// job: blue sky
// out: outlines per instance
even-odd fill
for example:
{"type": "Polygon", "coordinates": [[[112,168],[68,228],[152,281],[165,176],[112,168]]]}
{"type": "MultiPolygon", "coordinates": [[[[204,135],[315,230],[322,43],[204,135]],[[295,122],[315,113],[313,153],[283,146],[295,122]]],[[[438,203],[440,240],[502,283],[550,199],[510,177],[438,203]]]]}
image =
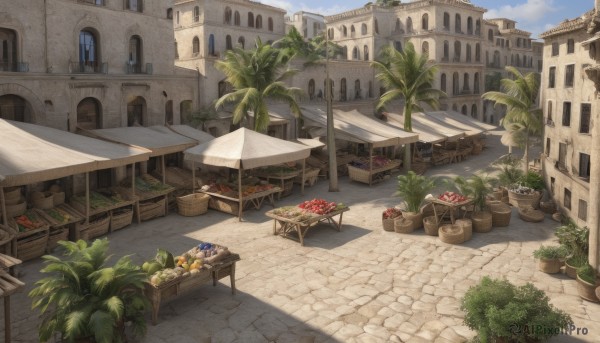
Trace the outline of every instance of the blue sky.
{"type": "MultiPolygon", "coordinates": [[[[556,25],[565,19],[574,19],[594,7],[594,0],[470,0],[474,4],[488,9],[488,13],[484,14],[486,18],[499,17],[505,17],[518,21],[517,27],[533,33],[531,38],[536,38],[542,32],[556,25]]],[[[364,6],[369,0],[257,0],[261,2],[285,9],[290,13],[300,10],[304,10],[329,15],[364,6]]],[[[406,2],[411,0],[402,0],[406,2]]]]}

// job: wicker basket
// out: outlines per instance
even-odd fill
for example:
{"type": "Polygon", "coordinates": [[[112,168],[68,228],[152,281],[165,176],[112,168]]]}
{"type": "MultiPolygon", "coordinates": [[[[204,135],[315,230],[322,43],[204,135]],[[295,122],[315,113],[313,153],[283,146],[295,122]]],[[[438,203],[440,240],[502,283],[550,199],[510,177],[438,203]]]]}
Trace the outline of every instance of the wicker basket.
{"type": "Polygon", "coordinates": [[[65,227],[61,227],[56,229],[50,230],[48,238],[47,247],[47,251],[49,252],[51,251],[58,246],[58,242],[62,240],[64,241],[68,240],[69,233],[69,229],[65,227]]]}
{"type": "Polygon", "coordinates": [[[518,207],[530,205],[535,209],[539,208],[540,201],[542,196],[541,192],[536,192],[532,194],[520,194],[509,190],[508,195],[510,204],[518,207]]]}
{"type": "Polygon", "coordinates": [[[64,203],[65,201],[65,193],[63,192],[54,192],[56,193],[52,193],[53,199],[53,205],[56,206],[57,206],[64,203]]]}
{"type": "MultiPolygon", "coordinates": [[[[305,171],[305,185],[309,187],[314,185],[318,179],[319,174],[320,170],[316,168],[307,168],[305,171]]],[[[300,174],[301,175],[294,177],[294,182],[300,184],[302,183],[302,175],[300,174]]]]}
{"type": "Polygon", "coordinates": [[[235,215],[238,215],[239,207],[240,206],[239,202],[231,200],[223,199],[215,197],[211,197],[209,201],[209,208],[217,210],[223,212],[235,215]]]}
{"type": "Polygon", "coordinates": [[[501,200],[503,196],[503,191],[500,189],[495,189],[492,194],[495,200],[501,201],[501,200]]]}
{"type": "Polygon", "coordinates": [[[36,198],[32,199],[33,205],[34,208],[43,209],[50,209],[54,207],[54,198],[52,193],[46,192],[45,192],[43,197],[36,198]]]}
{"type": "Polygon", "coordinates": [[[414,231],[414,225],[412,220],[404,218],[405,217],[399,217],[394,220],[394,231],[397,233],[410,233],[414,231]]]}
{"type": "Polygon", "coordinates": [[[413,230],[420,229],[423,225],[423,215],[422,213],[408,212],[402,211],[402,216],[408,220],[411,220],[413,225],[413,230]]]}
{"type": "Polygon", "coordinates": [[[89,240],[94,238],[108,233],[110,225],[110,218],[109,214],[99,218],[95,220],[89,222],[85,228],[85,224],[77,224],[79,231],[80,229],[81,238],[85,240],[89,240]]]}
{"type": "Polygon", "coordinates": [[[473,229],[472,220],[470,219],[457,219],[454,224],[462,227],[464,235],[464,241],[469,241],[472,237],[472,233],[473,229]]]}
{"type": "Polygon", "coordinates": [[[424,230],[427,235],[434,236],[438,236],[439,226],[436,216],[428,216],[423,219],[423,222],[424,230]]]}
{"type": "Polygon", "coordinates": [[[7,190],[7,189],[4,190],[4,194],[5,204],[8,205],[13,205],[18,204],[21,200],[22,196],[21,195],[20,187],[19,189],[18,187],[11,190],[7,190]]]}
{"type": "Polygon", "coordinates": [[[554,214],[556,211],[556,205],[554,201],[550,200],[551,201],[540,202],[540,210],[547,214],[554,214]]]}
{"type": "Polygon", "coordinates": [[[505,227],[509,226],[512,213],[512,208],[505,204],[501,203],[497,203],[490,206],[490,211],[492,215],[492,226],[497,227],[505,227]]]}
{"type": "Polygon", "coordinates": [[[12,240],[14,239],[15,235],[15,231],[9,227],[0,224],[0,253],[7,255],[12,255],[12,240]]]}
{"type": "Polygon", "coordinates": [[[164,197],[159,200],[155,202],[153,201],[141,203],[139,204],[140,214],[140,220],[144,221],[152,219],[156,217],[163,216],[166,214],[166,200],[164,197]]]}
{"type": "Polygon", "coordinates": [[[382,213],[382,222],[384,231],[393,232],[395,231],[394,226],[394,221],[400,217],[402,216],[400,214],[399,216],[392,218],[384,218],[382,213]]]}
{"type": "Polygon", "coordinates": [[[181,197],[177,197],[177,201],[178,213],[183,216],[195,216],[203,214],[207,212],[208,208],[208,204],[211,197],[209,195],[201,193],[195,193],[187,195],[181,197]]]}
{"type": "Polygon", "coordinates": [[[519,215],[522,220],[528,222],[540,222],[544,220],[545,216],[544,212],[537,210],[534,209],[530,206],[519,207],[519,215]]]}
{"type": "Polygon", "coordinates": [[[291,180],[286,180],[284,183],[284,187],[282,192],[281,193],[281,197],[285,197],[291,195],[293,192],[293,187],[294,183],[293,179],[289,179],[291,180]]]}
{"type": "Polygon", "coordinates": [[[46,251],[48,240],[48,230],[44,230],[18,240],[17,241],[17,258],[25,261],[33,259],[43,255],[46,251]]]}
{"type": "Polygon", "coordinates": [[[110,224],[110,232],[114,231],[119,230],[131,224],[133,220],[133,209],[121,209],[112,211],[111,215],[110,224]]]}
{"type": "Polygon", "coordinates": [[[491,231],[492,227],[492,214],[489,212],[477,212],[472,215],[472,223],[473,231],[481,233],[485,233],[491,231]]]}
{"type": "Polygon", "coordinates": [[[24,214],[27,208],[27,204],[24,199],[21,199],[21,202],[18,203],[13,205],[5,205],[6,211],[6,216],[9,218],[15,217],[24,214]]]}
{"type": "Polygon", "coordinates": [[[453,224],[445,224],[440,226],[439,231],[439,237],[442,242],[449,244],[460,244],[464,242],[464,232],[461,226],[453,224]]]}

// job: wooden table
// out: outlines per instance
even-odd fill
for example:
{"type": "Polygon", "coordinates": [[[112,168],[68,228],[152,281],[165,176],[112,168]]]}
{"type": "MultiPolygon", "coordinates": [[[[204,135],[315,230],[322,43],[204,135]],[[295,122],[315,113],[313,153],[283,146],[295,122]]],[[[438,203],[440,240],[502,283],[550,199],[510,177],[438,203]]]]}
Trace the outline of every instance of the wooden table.
{"type": "Polygon", "coordinates": [[[5,335],[5,343],[11,343],[11,330],[10,307],[10,296],[15,293],[22,291],[25,286],[25,284],[13,276],[14,272],[14,267],[22,263],[22,261],[18,259],[2,254],[0,254],[0,297],[4,298],[4,313],[5,335]]]}
{"type": "Polygon", "coordinates": [[[278,235],[295,240],[294,234],[297,234],[298,240],[303,247],[304,245],[304,237],[310,228],[322,222],[327,222],[333,226],[338,232],[341,231],[343,213],[350,210],[350,207],[345,207],[331,212],[324,215],[311,215],[309,218],[301,220],[294,220],[294,218],[288,218],[280,216],[274,213],[278,209],[271,210],[266,212],[265,215],[274,219],[273,226],[273,234],[278,235]],[[333,217],[337,216],[338,214],[340,218],[336,221],[333,217]],[[280,228],[277,228],[277,223],[279,223],[280,228]]]}
{"type": "Polygon", "coordinates": [[[215,206],[213,201],[208,202],[210,207],[224,212],[236,215],[236,214],[241,218],[243,210],[246,206],[251,205],[257,210],[261,208],[264,200],[268,199],[271,205],[274,206],[274,194],[282,191],[282,189],[278,187],[273,187],[273,188],[260,192],[254,193],[240,199],[236,197],[232,197],[217,193],[202,191],[200,192],[207,194],[216,199],[222,199],[230,202],[234,202],[238,204],[238,208],[228,211],[223,208],[219,208],[219,206],[215,206]]]}
{"type": "Polygon", "coordinates": [[[235,263],[240,260],[239,254],[230,254],[220,261],[212,265],[205,265],[198,274],[185,277],[180,277],[157,286],[147,283],[146,286],[146,294],[150,300],[152,305],[152,324],[156,325],[161,302],[177,297],[195,290],[199,287],[211,281],[215,287],[218,280],[230,276],[230,281],[232,294],[236,293],[235,282],[235,263]]]}
{"type": "Polygon", "coordinates": [[[454,214],[456,210],[457,210],[461,207],[470,205],[473,201],[472,199],[459,203],[452,203],[446,202],[436,198],[425,199],[432,204],[435,216],[438,223],[440,223],[447,214],[449,214],[452,225],[455,223],[455,218],[454,214]],[[441,207],[443,208],[439,214],[438,213],[437,207],[441,207]],[[436,204],[440,205],[442,206],[436,206],[436,204]]]}
{"type": "Polygon", "coordinates": [[[267,182],[271,183],[271,180],[279,181],[281,190],[278,194],[278,201],[282,195],[288,191],[285,186],[286,182],[291,182],[293,187],[293,181],[297,176],[301,174],[301,171],[296,171],[294,172],[283,173],[277,174],[263,174],[259,173],[257,176],[267,180],[267,182]]]}

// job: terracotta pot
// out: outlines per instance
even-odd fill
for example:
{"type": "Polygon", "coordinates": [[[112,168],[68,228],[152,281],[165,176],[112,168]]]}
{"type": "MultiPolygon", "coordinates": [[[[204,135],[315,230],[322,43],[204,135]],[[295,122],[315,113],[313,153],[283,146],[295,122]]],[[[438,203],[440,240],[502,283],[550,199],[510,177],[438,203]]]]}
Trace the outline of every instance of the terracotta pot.
{"type": "Polygon", "coordinates": [[[421,213],[410,212],[406,212],[402,211],[402,217],[406,218],[407,220],[411,220],[413,223],[413,230],[423,227],[423,214],[421,213]]]}
{"type": "Polygon", "coordinates": [[[565,262],[565,274],[571,278],[574,279],[578,278],[577,277],[576,268],[568,264],[568,262],[565,262]]]}
{"type": "Polygon", "coordinates": [[[581,279],[577,275],[577,285],[578,293],[580,297],[591,302],[595,302],[596,303],[600,301],[596,295],[596,292],[597,282],[594,284],[589,283],[581,279]]]}
{"type": "Polygon", "coordinates": [[[538,262],[538,269],[544,273],[553,274],[560,272],[560,269],[563,264],[560,260],[556,259],[540,259],[538,262]]]}

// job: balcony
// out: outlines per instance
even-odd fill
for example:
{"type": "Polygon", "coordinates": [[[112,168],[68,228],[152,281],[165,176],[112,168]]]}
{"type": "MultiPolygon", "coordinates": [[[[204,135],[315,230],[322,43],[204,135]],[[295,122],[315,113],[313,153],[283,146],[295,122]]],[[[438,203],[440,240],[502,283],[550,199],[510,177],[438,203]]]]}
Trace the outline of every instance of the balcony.
{"type": "Polygon", "coordinates": [[[152,63],[147,63],[144,65],[140,63],[136,63],[126,62],[125,65],[125,72],[128,74],[144,74],[151,75],[153,72],[153,67],[152,63]],[[146,68],[142,68],[143,65],[146,68]]]}
{"type": "Polygon", "coordinates": [[[0,72],[4,71],[5,72],[28,72],[29,70],[29,64],[24,62],[0,62],[0,72]]]}
{"type": "Polygon", "coordinates": [[[88,62],[70,62],[69,69],[70,73],[79,74],[108,74],[108,63],[104,63],[95,61],[90,61],[88,62]]]}

